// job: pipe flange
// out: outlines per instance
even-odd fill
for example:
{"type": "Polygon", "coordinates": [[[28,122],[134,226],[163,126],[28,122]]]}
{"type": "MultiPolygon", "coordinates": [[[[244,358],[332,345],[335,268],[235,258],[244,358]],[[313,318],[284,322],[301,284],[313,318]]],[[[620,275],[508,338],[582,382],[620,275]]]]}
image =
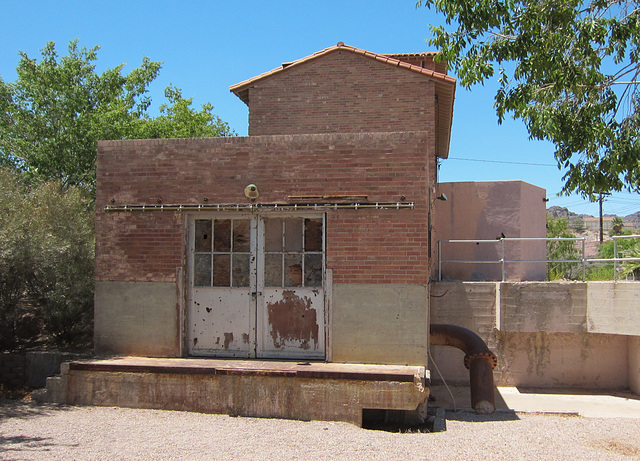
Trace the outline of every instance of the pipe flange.
{"type": "Polygon", "coordinates": [[[471,361],[478,358],[485,359],[490,363],[492,369],[495,369],[498,363],[497,356],[490,351],[481,351],[477,352],[472,352],[465,355],[464,360],[464,365],[469,370],[471,361]]]}

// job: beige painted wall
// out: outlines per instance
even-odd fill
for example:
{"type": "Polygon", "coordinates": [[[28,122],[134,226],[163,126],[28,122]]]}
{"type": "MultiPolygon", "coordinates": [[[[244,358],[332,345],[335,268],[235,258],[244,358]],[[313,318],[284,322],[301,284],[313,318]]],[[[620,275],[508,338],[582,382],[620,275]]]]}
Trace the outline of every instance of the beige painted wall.
{"type": "MultiPolygon", "coordinates": [[[[434,226],[436,240],[491,240],[484,243],[442,243],[442,258],[446,260],[470,260],[499,261],[502,255],[498,239],[503,235],[508,238],[544,238],[546,234],[546,218],[545,189],[520,181],[495,181],[493,182],[474,182],[440,183],[438,187],[438,193],[444,193],[449,200],[436,202],[434,226]]],[[[501,280],[501,264],[491,264],[445,263],[442,267],[443,280],[501,280]]],[[[516,242],[505,240],[505,260],[545,260],[545,245],[543,241],[516,242]]],[[[508,280],[545,280],[545,263],[534,262],[508,262],[505,267],[508,280]]]]}
{"type": "Polygon", "coordinates": [[[333,289],[331,323],[331,336],[333,361],[338,362],[415,365],[427,366],[428,322],[428,313],[427,306],[428,298],[427,287],[416,285],[382,284],[334,284],[333,289]]]}
{"type": "Polygon", "coordinates": [[[629,387],[632,392],[640,395],[640,336],[634,336],[628,338],[628,359],[629,369],[628,373],[629,377],[629,387]]]}
{"type": "Polygon", "coordinates": [[[97,281],[95,297],[94,340],[96,354],[114,354],[159,357],[177,357],[180,353],[179,341],[180,323],[177,305],[176,283],[146,282],[115,282],[97,281]]]}
{"type": "MultiPolygon", "coordinates": [[[[507,283],[477,282],[440,282],[431,285],[431,323],[450,323],[466,327],[477,333],[498,356],[499,363],[494,373],[496,384],[529,387],[571,387],[613,389],[631,388],[636,394],[640,390],[640,335],[632,335],[640,325],[639,305],[636,300],[640,292],[640,284],[627,283],[541,282],[507,283]]],[[[468,382],[468,372],[463,365],[464,353],[451,347],[432,347],[431,355],[447,382],[461,383],[468,382]]],[[[430,366],[432,378],[436,382],[440,380],[435,366],[430,366]]]]}

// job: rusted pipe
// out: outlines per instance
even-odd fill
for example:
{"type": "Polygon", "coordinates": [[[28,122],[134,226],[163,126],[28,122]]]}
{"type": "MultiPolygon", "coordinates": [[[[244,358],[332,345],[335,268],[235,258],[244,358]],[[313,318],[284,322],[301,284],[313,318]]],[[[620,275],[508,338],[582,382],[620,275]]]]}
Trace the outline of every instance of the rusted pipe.
{"type": "Polygon", "coordinates": [[[471,404],[476,413],[489,414],[495,411],[494,383],[492,370],[497,364],[497,357],[489,349],[483,340],[474,332],[463,327],[447,324],[430,324],[430,346],[453,346],[465,352],[464,365],[470,372],[471,404]]]}

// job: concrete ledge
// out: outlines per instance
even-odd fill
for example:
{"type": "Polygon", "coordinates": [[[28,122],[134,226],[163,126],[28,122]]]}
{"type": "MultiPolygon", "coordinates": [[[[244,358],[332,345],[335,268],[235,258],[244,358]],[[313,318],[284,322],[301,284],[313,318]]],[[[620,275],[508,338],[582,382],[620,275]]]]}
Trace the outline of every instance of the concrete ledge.
{"type": "Polygon", "coordinates": [[[157,359],[129,357],[99,361],[73,362],[62,365],[62,383],[52,381],[52,396],[56,393],[59,403],[206,412],[257,417],[269,417],[306,420],[324,420],[343,421],[361,425],[363,409],[404,410],[414,418],[423,413],[428,395],[426,370],[422,367],[302,362],[277,362],[189,359],[157,359]]]}

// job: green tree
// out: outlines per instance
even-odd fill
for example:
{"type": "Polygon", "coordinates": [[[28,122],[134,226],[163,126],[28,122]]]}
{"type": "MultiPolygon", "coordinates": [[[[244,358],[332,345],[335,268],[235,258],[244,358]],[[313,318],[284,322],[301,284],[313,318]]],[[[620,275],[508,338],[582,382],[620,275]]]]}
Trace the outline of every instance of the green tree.
{"type": "Polygon", "coordinates": [[[624,221],[621,217],[615,216],[612,220],[612,227],[610,231],[610,235],[612,236],[619,235],[623,235],[624,221]]]}
{"type": "Polygon", "coordinates": [[[597,193],[613,190],[640,191],[640,149],[638,130],[640,124],[639,73],[640,9],[638,1],[602,0],[489,0],[474,2],[463,0],[420,0],[418,4],[433,8],[444,14],[447,26],[431,26],[433,37],[429,42],[442,50],[440,57],[449,62],[459,75],[461,85],[467,88],[499,74],[499,88],[495,97],[495,108],[500,122],[509,114],[524,121],[532,138],[552,141],[555,145],[555,154],[559,167],[567,168],[563,192],[568,193],[575,191],[594,200],[597,193]]]}
{"type": "Polygon", "coordinates": [[[147,118],[141,119],[133,136],[144,139],[165,138],[210,137],[229,136],[233,134],[228,125],[212,112],[214,106],[210,103],[203,104],[199,112],[191,108],[193,98],[183,98],[181,89],[169,85],[163,93],[170,103],[163,103],[159,108],[160,115],[155,118],[147,118]]]}
{"type": "Polygon", "coordinates": [[[68,44],[68,56],[59,57],[53,42],[49,42],[41,51],[40,62],[21,51],[16,82],[5,82],[0,77],[0,164],[22,172],[31,181],[59,181],[64,187],[79,186],[93,191],[95,184],[96,145],[98,140],[149,137],[222,136],[231,135],[228,125],[211,113],[212,107],[208,102],[199,112],[190,107],[192,100],[183,98],[179,89],[170,86],[165,92],[170,102],[161,107],[161,114],[156,120],[149,115],[150,99],[147,94],[149,85],[158,75],[162,64],[144,57],[141,65],[124,76],[122,72],[124,64],[98,74],[94,68],[99,47],[79,48],[76,40],[68,44]]]}
{"type": "MultiPolygon", "coordinates": [[[[598,258],[603,259],[613,259],[616,255],[616,249],[618,258],[640,258],[640,238],[620,238],[615,245],[613,240],[607,241],[600,245],[598,253],[598,258]]],[[[590,270],[587,278],[590,280],[613,280],[614,276],[614,263],[599,263],[590,270]]],[[[616,265],[619,268],[618,277],[623,277],[632,276],[636,278],[640,277],[640,261],[627,261],[625,262],[620,262],[616,265]]],[[[631,231],[624,231],[621,235],[631,235],[631,231]]]]}
{"type": "MultiPolygon", "coordinates": [[[[547,275],[547,280],[566,279],[573,279],[577,278],[580,271],[579,259],[580,255],[573,240],[549,240],[547,243],[547,275]],[[565,261],[575,259],[575,263],[565,261]]],[[[565,218],[554,218],[551,214],[547,213],[547,238],[559,238],[572,239],[577,237],[568,231],[568,224],[565,218]]]]}

